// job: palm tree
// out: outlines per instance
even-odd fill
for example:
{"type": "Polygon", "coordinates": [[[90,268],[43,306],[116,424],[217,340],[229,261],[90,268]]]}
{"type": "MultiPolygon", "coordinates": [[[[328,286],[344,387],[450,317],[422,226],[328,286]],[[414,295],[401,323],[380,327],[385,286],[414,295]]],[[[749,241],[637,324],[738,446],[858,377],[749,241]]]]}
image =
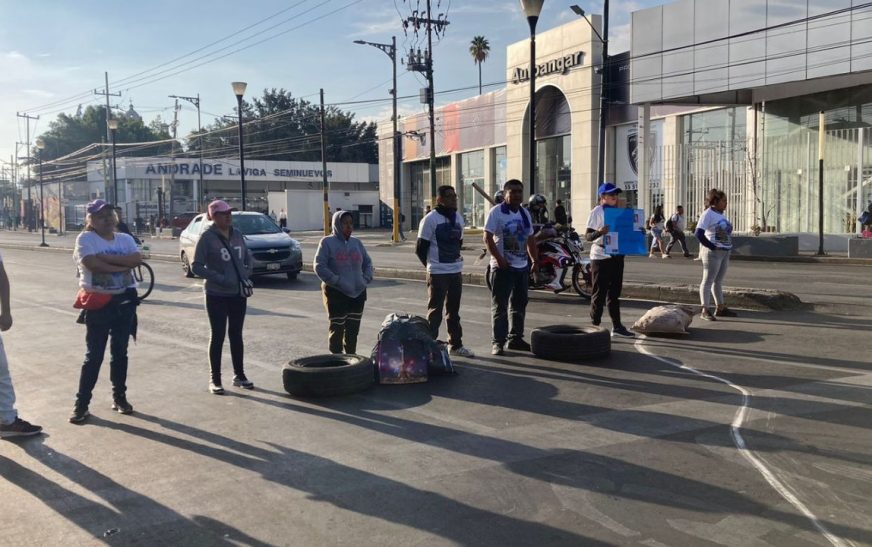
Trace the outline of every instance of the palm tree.
{"type": "Polygon", "coordinates": [[[489,55],[490,49],[488,40],[482,36],[475,36],[471,42],[469,50],[470,54],[473,58],[475,63],[478,64],[479,72],[479,94],[482,94],[482,87],[481,64],[486,60],[489,55]]]}

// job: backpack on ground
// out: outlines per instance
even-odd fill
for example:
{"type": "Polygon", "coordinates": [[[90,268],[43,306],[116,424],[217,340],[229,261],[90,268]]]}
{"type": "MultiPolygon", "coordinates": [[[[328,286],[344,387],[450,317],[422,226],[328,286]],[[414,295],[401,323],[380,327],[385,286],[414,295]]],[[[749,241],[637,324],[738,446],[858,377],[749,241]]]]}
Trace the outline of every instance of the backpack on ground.
{"type": "Polygon", "coordinates": [[[445,347],[432,337],[427,320],[423,317],[407,314],[389,314],[383,323],[378,336],[378,341],[373,349],[372,356],[377,381],[382,384],[403,384],[427,382],[429,375],[451,374],[455,372],[445,347]]]}

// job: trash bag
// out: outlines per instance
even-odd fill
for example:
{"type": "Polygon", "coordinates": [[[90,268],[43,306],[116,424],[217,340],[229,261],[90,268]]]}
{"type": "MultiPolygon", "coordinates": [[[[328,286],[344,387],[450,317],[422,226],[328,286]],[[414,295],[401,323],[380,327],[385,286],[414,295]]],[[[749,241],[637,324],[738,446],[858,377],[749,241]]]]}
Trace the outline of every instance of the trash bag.
{"type": "Polygon", "coordinates": [[[644,334],[687,334],[687,329],[692,321],[693,313],[693,309],[687,306],[671,305],[662,305],[651,309],[635,322],[633,326],[634,331],[644,334]]]}
{"type": "Polygon", "coordinates": [[[389,314],[382,324],[372,356],[377,381],[382,384],[402,384],[426,382],[429,375],[448,374],[454,373],[454,369],[445,349],[431,335],[428,322],[423,317],[406,314],[389,314]]]}

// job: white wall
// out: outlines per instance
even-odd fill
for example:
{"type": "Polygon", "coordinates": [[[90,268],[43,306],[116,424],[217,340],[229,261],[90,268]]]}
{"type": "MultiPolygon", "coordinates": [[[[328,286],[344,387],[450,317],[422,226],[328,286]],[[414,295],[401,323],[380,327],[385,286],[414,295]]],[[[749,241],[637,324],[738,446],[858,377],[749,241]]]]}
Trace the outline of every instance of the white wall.
{"type": "MultiPolygon", "coordinates": [[[[288,228],[292,231],[320,230],[323,226],[323,193],[319,190],[289,190],[278,192],[269,192],[268,197],[269,211],[275,211],[277,219],[282,207],[288,212],[288,228]]],[[[379,219],[379,195],[377,190],[365,191],[347,191],[338,190],[329,192],[329,205],[332,214],[338,208],[351,211],[358,210],[360,205],[370,205],[372,209],[372,224],[377,226],[379,219]]]]}

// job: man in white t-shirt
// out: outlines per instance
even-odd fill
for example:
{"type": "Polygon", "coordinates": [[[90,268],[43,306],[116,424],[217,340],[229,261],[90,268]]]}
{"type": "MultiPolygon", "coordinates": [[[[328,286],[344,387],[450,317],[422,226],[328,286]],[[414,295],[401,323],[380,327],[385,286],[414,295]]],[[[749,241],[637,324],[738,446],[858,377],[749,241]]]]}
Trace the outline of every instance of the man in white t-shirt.
{"type": "Polygon", "coordinates": [[[485,224],[484,241],[491,255],[490,259],[492,295],[492,355],[503,355],[503,349],[508,338],[508,349],[530,351],[530,345],[523,339],[526,304],[527,306],[530,268],[538,269],[538,251],[533,233],[533,228],[531,216],[521,205],[523,198],[523,183],[515,178],[504,183],[504,202],[489,211],[485,224]],[[511,317],[511,327],[509,323],[509,313],[511,317]]]}
{"type": "Polygon", "coordinates": [[[427,318],[434,338],[438,338],[444,307],[448,333],[449,352],[454,355],[472,358],[474,353],[462,345],[462,331],[459,312],[462,290],[462,279],[463,259],[461,252],[464,225],[462,216],[457,211],[457,194],[452,186],[444,185],[437,189],[437,207],[424,217],[419,226],[416,254],[427,269],[428,303],[427,318]]]}
{"type": "MultiPolygon", "coordinates": [[[[0,438],[19,436],[26,436],[38,434],[43,430],[40,426],[31,424],[19,417],[14,407],[15,399],[15,394],[9,371],[8,363],[2,339],[0,337],[0,438]]],[[[12,320],[10,302],[10,284],[0,255],[0,331],[5,331],[12,327],[12,320]]]]}
{"type": "Polygon", "coordinates": [[[671,239],[665,250],[665,256],[669,257],[672,249],[676,242],[680,244],[685,258],[691,258],[691,254],[689,253],[684,232],[686,227],[685,220],[684,210],[683,206],[678,205],[675,212],[666,224],[666,228],[671,237],[671,239]]]}
{"type": "Polygon", "coordinates": [[[586,239],[591,242],[590,255],[593,292],[591,298],[590,316],[594,325],[599,327],[604,309],[606,303],[613,326],[611,336],[635,337],[621,322],[620,299],[622,288],[624,265],[624,255],[607,255],[601,238],[609,232],[609,226],[605,224],[605,214],[604,209],[617,207],[618,195],[622,190],[610,183],[602,183],[598,189],[600,203],[591,211],[587,224],[586,239]]]}

